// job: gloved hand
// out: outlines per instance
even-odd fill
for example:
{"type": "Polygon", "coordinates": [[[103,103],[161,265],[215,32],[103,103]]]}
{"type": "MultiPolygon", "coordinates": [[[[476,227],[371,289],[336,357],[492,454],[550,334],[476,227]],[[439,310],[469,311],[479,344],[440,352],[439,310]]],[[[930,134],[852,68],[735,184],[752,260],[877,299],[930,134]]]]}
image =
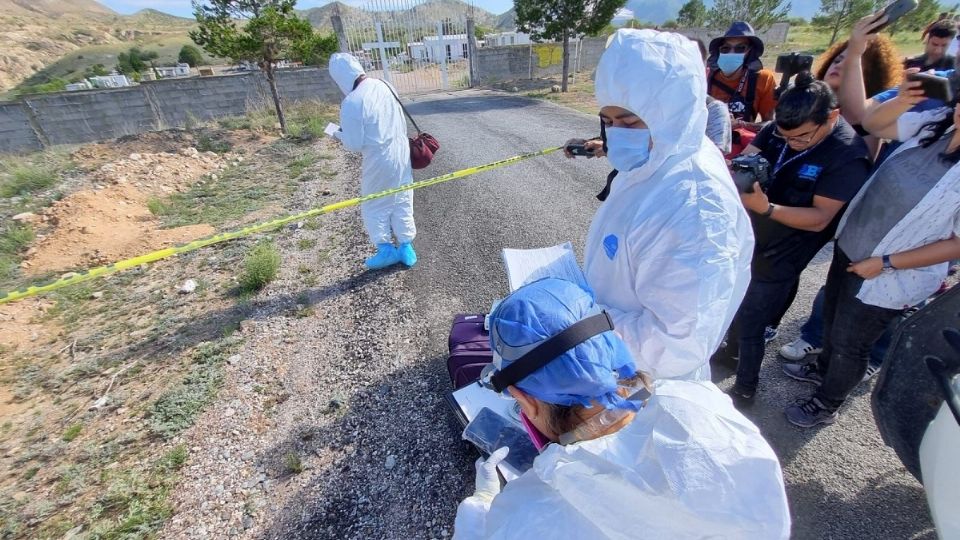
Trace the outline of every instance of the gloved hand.
{"type": "Polygon", "coordinates": [[[491,454],[489,458],[485,460],[481,457],[475,463],[476,470],[475,491],[474,496],[489,501],[499,494],[501,489],[500,482],[496,467],[508,455],[509,447],[502,447],[491,454]]]}

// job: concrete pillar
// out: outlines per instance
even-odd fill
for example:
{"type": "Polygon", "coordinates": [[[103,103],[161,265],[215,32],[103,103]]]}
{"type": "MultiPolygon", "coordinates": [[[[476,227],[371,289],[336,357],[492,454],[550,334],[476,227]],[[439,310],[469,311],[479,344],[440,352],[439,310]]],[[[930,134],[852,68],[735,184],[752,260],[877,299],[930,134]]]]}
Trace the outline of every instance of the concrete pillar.
{"type": "Polygon", "coordinates": [[[469,66],[470,88],[478,86],[480,77],[479,71],[479,64],[476,57],[478,48],[475,33],[475,23],[473,17],[468,17],[466,21],[466,29],[468,45],[468,58],[469,66]]]}
{"type": "Polygon", "coordinates": [[[339,14],[335,14],[331,16],[331,21],[333,29],[337,37],[340,51],[347,53],[351,52],[344,28],[342,20],[339,14]]]}

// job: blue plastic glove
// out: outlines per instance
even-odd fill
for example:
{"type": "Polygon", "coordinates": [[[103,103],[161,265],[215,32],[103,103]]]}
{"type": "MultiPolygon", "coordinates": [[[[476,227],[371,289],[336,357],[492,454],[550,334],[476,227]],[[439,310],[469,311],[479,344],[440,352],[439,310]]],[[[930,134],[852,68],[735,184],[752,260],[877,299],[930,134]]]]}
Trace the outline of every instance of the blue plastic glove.
{"type": "Polygon", "coordinates": [[[478,458],[475,464],[476,470],[475,491],[474,496],[487,501],[491,501],[495,496],[499,494],[501,489],[500,482],[496,467],[508,455],[509,447],[502,447],[494,452],[488,459],[478,458]]]}

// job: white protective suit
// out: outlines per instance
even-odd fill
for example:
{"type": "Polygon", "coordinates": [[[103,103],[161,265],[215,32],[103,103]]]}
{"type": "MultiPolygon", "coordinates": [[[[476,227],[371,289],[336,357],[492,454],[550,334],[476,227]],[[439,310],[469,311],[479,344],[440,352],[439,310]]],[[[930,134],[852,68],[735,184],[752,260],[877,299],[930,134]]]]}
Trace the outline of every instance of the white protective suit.
{"type": "Polygon", "coordinates": [[[790,533],[790,519],[781,469],[776,455],[753,424],[734,408],[729,398],[710,382],[659,380],[652,397],[631,423],[616,433],[564,447],[554,443],[535,459],[532,469],[507,484],[491,503],[476,496],[464,500],[457,510],[454,539],[632,539],[671,540],[704,539],[718,540],[741,539],[748,540],[787,539],[790,533]]]}
{"type": "MultiPolygon", "coordinates": [[[[339,138],[348,151],[362,152],[362,170],[361,193],[365,195],[412,183],[413,179],[406,122],[402,109],[385,81],[368,78],[353,90],[354,81],[364,72],[359,62],[351,54],[337,53],[330,57],[329,73],[346,96],[341,105],[339,138]]],[[[399,243],[412,242],[416,234],[413,212],[413,193],[409,191],[400,194],[362,203],[361,210],[364,225],[373,244],[392,243],[394,235],[399,243]]]]}
{"type": "Polygon", "coordinates": [[[630,348],[639,369],[658,379],[669,378],[709,380],[708,359],[716,351],[744,296],[750,279],[750,263],[754,243],[751,225],[720,152],[704,135],[707,119],[705,74],[697,46],[684,36],[650,30],[618,30],[602,56],[596,74],[596,97],[600,106],[618,106],[633,112],[648,125],[653,146],[647,163],[633,170],[618,173],[609,195],[592,220],[585,251],[585,274],[599,301],[612,316],[616,329],[630,348]]]}

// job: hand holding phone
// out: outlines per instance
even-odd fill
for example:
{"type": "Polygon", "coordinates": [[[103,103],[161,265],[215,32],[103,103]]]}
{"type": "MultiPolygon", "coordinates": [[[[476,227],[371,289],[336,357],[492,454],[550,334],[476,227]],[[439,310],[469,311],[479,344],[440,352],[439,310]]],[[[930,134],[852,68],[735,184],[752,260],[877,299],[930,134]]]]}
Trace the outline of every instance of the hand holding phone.
{"type": "Polygon", "coordinates": [[[900,18],[918,7],[918,0],[895,0],[886,6],[877,18],[888,17],[886,22],[871,29],[868,33],[877,33],[888,26],[893,24],[900,18]]]}
{"type": "Polygon", "coordinates": [[[595,153],[591,150],[587,149],[584,144],[571,144],[565,147],[571,155],[575,156],[592,157],[595,153]]]}
{"type": "Polygon", "coordinates": [[[919,81],[924,97],[931,99],[936,99],[946,103],[952,102],[953,97],[949,79],[929,73],[908,73],[906,77],[908,81],[919,81]]]}

